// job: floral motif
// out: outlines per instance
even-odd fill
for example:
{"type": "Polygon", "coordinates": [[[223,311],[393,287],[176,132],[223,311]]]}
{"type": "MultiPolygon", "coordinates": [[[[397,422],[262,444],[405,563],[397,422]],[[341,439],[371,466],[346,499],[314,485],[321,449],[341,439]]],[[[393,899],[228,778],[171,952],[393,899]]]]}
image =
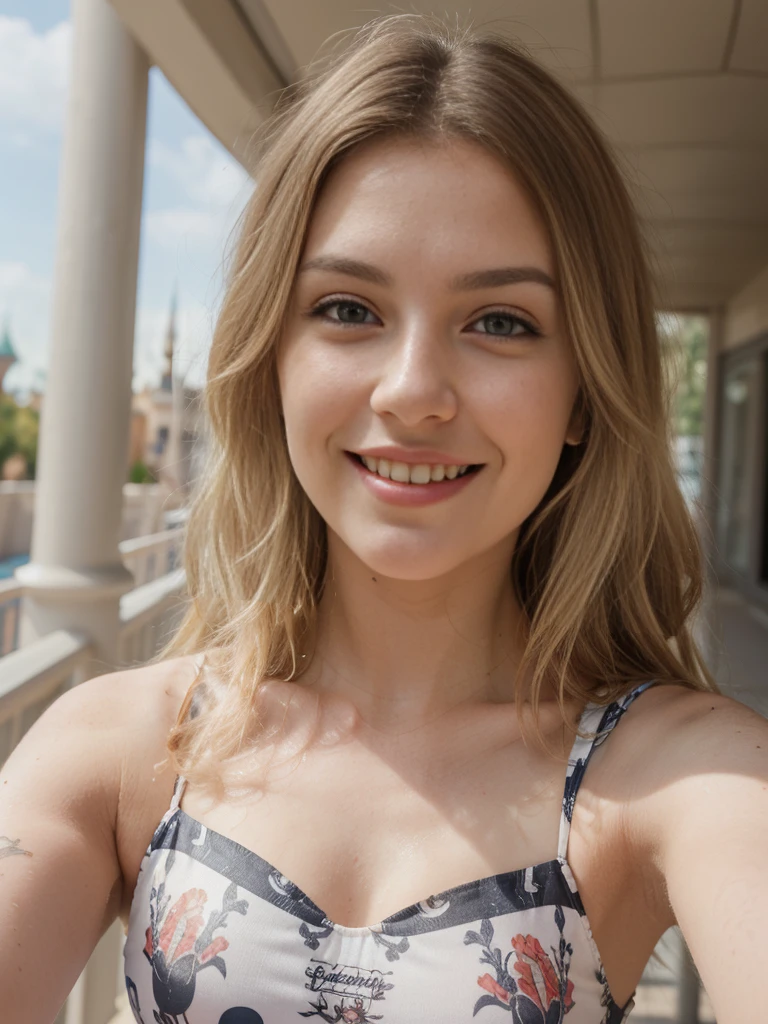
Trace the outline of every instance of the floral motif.
{"type": "Polygon", "coordinates": [[[551,955],[547,954],[536,937],[519,933],[511,939],[512,951],[503,959],[500,949],[492,947],[494,931],[491,921],[485,918],[481,923],[480,932],[468,931],[464,939],[465,944],[479,944],[484,950],[479,962],[492,966],[494,974],[487,972],[478,977],[478,985],[488,993],[476,1001],[473,1016],[486,1006],[498,1006],[510,1011],[514,1024],[561,1024],[565,1016],[573,1007],[573,982],[567,980],[573,948],[563,935],[565,917],[561,906],[555,908],[555,920],[560,936],[558,949],[551,948],[551,955]],[[514,977],[509,971],[510,961],[514,955],[515,959],[513,966],[519,977],[514,977]]]}
{"type": "Polygon", "coordinates": [[[388,961],[393,962],[399,960],[401,955],[408,951],[410,944],[407,937],[403,937],[398,940],[388,937],[377,931],[371,931],[371,935],[375,942],[385,948],[385,956],[388,961]]]}
{"type": "Polygon", "coordinates": [[[303,921],[299,928],[299,933],[304,940],[304,944],[314,950],[318,950],[320,943],[320,939],[324,939],[330,936],[333,932],[333,925],[329,924],[323,928],[317,931],[311,931],[309,926],[303,921]]]}
{"type": "Polygon", "coordinates": [[[172,850],[167,857],[164,874],[157,886],[153,885],[150,895],[150,925],[146,931],[144,954],[152,966],[153,993],[157,1006],[154,1016],[157,1024],[178,1024],[179,1015],[184,1017],[194,998],[196,977],[200,970],[213,966],[226,978],[226,965],[221,955],[230,946],[227,939],[212,933],[226,926],[227,915],[232,912],[244,915],[249,907],[246,900],[237,900],[237,886],[233,881],[224,892],[222,910],[211,910],[206,923],[203,911],[209,897],[203,889],[193,888],[182,893],[171,906],[172,897],[166,893],[167,876],[174,863],[175,854],[172,850]]]}
{"type": "MultiPolygon", "coordinates": [[[[546,1016],[553,1001],[561,1000],[561,984],[551,959],[545,952],[538,939],[533,936],[518,934],[511,941],[517,957],[515,968],[521,976],[518,983],[521,991],[537,1004],[542,1013],[546,1016]]],[[[568,1012],[573,1004],[572,994],[574,985],[572,981],[568,981],[565,988],[564,1013],[568,1012]]],[[[558,956],[554,952],[556,962],[558,956]]]]}

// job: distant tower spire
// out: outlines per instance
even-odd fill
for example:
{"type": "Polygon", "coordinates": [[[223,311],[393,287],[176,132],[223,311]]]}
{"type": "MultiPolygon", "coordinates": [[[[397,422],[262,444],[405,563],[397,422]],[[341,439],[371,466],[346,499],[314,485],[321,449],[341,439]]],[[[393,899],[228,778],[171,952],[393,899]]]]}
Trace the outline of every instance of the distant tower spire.
{"type": "Polygon", "coordinates": [[[6,318],[2,334],[0,337],[0,391],[2,391],[3,380],[8,370],[18,359],[12,344],[8,319],[6,318]]]}
{"type": "Polygon", "coordinates": [[[161,383],[161,390],[171,392],[173,389],[173,358],[176,339],[177,287],[174,287],[171,300],[169,319],[166,335],[164,349],[164,353],[166,364],[161,383]]]}

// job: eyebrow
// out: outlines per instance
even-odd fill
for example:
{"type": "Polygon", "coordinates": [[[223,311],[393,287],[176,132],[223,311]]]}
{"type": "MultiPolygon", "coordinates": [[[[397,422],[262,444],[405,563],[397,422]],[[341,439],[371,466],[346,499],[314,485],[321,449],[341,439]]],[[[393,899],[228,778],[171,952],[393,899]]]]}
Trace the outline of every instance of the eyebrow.
{"type": "Polygon", "coordinates": [[[303,273],[316,270],[335,272],[348,276],[355,277],[377,285],[387,286],[392,284],[392,279],[390,275],[369,263],[343,257],[331,255],[322,255],[305,262],[299,269],[299,273],[303,273]]]}
{"type": "Polygon", "coordinates": [[[521,267],[506,267],[483,270],[461,275],[453,280],[450,287],[455,291],[466,291],[496,287],[524,282],[538,283],[555,290],[555,283],[551,276],[538,267],[523,266],[521,267]]]}
{"type": "MultiPolygon", "coordinates": [[[[497,287],[524,282],[538,283],[554,290],[556,286],[551,276],[540,268],[531,266],[495,268],[477,271],[461,275],[453,279],[449,286],[451,291],[469,291],[497,287]]],[[[299,274],[316,270],[334,272],[364,280],[377,285],[388,286],[393,283],[391,275],[369,263],[330,254],[318,256],[304,263],[299,269],[299,274]]]]}

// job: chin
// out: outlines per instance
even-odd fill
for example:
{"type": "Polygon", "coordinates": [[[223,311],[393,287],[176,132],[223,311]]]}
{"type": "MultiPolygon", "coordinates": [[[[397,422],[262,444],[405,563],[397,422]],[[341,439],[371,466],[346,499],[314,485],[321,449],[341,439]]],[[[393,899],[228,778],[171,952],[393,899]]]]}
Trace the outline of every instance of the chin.
{"type": "Polygon", "coordinates": [[[456,543],[423,536],[394,536],[374,538],[369,531],[365,538],[343,538],[343,542],[353,555],[370,570],[371,574],[396,580],[417,582],[437,579],[447,575],[476,557],[476,553],[458,549],[456,543]]]}

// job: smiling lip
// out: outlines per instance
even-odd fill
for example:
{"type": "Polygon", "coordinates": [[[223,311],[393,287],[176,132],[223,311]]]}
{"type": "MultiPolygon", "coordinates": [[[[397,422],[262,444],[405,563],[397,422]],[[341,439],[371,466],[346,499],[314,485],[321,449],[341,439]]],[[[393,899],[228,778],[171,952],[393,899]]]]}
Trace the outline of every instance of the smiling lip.
{"type": "MultiPolygon", "coordinates": [[[[446,479],[440,482],[432,482],[423,485],[408,483],[401,483],[387,479],[369,471],[354,453],[346,452],[347,460],[360,477],[363,483],[375,497],[389,504],[404,507],[421,507],[438,503],[455,495],[470,485],[480,472],[482,468],[451,480],[446,479]]],[[[376,455],[372,453],[369,457],[390,458],[390,455],[376,455]]],[[[400,451],[397,449],[387,449],[387,451],[400,451]]],[[[396,461],[407,461],[401,458],[396,461]]],[[[419,455],[423,458],[421,451],[419,455]]]]}

